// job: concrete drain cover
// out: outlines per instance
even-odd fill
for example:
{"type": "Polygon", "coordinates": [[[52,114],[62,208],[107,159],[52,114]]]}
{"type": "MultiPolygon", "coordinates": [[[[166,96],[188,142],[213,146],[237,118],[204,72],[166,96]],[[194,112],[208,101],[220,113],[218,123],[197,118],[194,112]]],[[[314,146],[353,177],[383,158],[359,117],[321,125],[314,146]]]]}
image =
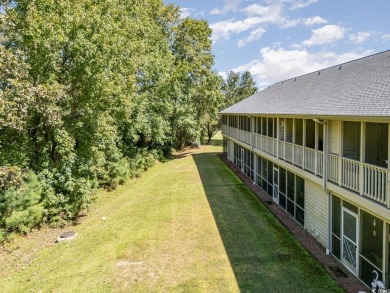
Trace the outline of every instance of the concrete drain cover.
{"type": "Polygon", "coordinates": [[[61,235],[57,237],[56,242],[56,243],[61,242],[66,240],[69,241],[75,238],[76,236],[77,238],[77,233],[73,231],[67,231],[61,234],[61,235]]]}

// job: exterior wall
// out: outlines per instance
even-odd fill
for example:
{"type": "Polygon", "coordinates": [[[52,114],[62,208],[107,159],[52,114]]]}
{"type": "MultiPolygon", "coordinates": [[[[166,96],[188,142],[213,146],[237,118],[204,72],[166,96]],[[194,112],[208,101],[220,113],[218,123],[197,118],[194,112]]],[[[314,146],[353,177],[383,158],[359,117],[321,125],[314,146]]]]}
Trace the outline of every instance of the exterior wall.
{"type": "Polygon", "coordinates": [[[327,241],[327,235],[328,209],[327,198],[328,196],[322,188],[321,186],[309,180],[305,179],[305,227],[309,233],[313,235],[322,245],[326,247],[327,241]]]}
{"type": "Polygon", "coordinates": [[[234,154],[234,142],[230,140],[228,141],[229,147],[229,160],[233,162],[234,154]]]}
{"type": "MultiPolygon", "coordinates": [[[[386,288],[390,288],[390,240],[389,236],[390,224],[390,210],[387,206],[381,205],[371,199],[352,192],[336,182],[326,182],[325,190],[323,186],[323,178],[289,162],[270,154],[263,148],[254,148],[239,138],[231,137],[224,132],[224,136],[228,139],[229,146],[230,160],[237,166],[249,177],[253,179],[250,170],[254,170],[258,185],[287,213],[299,223],[323,246],[330,249],[330,253],[336,258],[349,270],[368,286],[373,282],[373,271],[379,274],[379,280],[384,282],[386,288]],[[283,191],[281,179],[282,167],[288,173],[293,173],[295,179],[299,176],[304,182],[304,204],[302,208],[303,217],[297,213],[298,207],[296,183],[294,188],[290,189],[295,191],[294,207],[288,205],[288,198],[282,193],[290,190],[288,175],[285,182],[287,188],[283,191]],[[351,210],[352,205],[356,216],[356,243],[347,242],[355,246],[346,246],[347,239],[344,230],[347,224],[349,232],[354,226],[351,222],[344,222],[345,209],[351,210]],[[279,197],[275,200],[275,179],[273,175],[274,166],[279,169],[279,197]],[[341,207],[338,211],[333,207],[335,197],[340,199],[341,207]],[[257,164],[252,164],[248,154],[258,156],[257,164]],[[329,212],[328,193],[332,194],[331,209],[329,212]],[[351,261],[354,254],[354,262],[348,262],[348,257],[351,261]],[[331,240],[328,247],[328,234],[331,240]],[[244,149],[243,161],[241,155],[244,149]],[[335,230],[338,224],[339,232],[335,230]],[[338,220],[334,219],[338,213],[338,220]],[[264,160],[267,161],[264,169],[264,160]],[[332,226],[328,228],[330,221],[332,226]]],[[[341,122],[337,122],[328,127],[337,131],[339,139],[333,140],[334,149],[341,149],[339,140],[341,136],[339,131],[341,122]]]]}
{"type": "Polygon", "coordinates": [[[341,147],[340,140],[341,137],[340,132],[340,121],[334,120],[330,120],[329,123],[329,151],[331,154],[340,155],[341,155],[341,150],[340,152],[341,147]]]}

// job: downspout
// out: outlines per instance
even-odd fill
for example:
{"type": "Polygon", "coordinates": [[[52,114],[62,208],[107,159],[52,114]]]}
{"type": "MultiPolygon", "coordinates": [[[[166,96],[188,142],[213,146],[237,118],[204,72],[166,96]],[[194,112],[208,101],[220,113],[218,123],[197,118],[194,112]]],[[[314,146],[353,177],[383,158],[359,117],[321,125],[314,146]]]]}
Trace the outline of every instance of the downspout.
{"type": "Polygon", "coordinates": [[[327,120],[321,120],[317,118],[316,118],[312,120],[316,123],[322,124],[324,126],[323,141],[323,178],[322,187],[327,194],[327,207],[328,211],[327,222],[328,234],[327,232],[326,250],[326,254],[328,255],[330,254],[331,242],[331,230],[332,220],[331,215],[332,217],[331,208],[331,195],[327,187],[328,165],[329,142],[328,137],[329,139],[328,130],[328,125],[327,120]]]}
{"type": "Polygon", "coordinates": [[[327,120],[324,126],[324,160],[323,164],[324,164],[323,184],[323,188],[328,195],[327,199],[328,215],[327,219],[328,223],[327,243],[326,250],[326,254],[329,255],[331,250],[331,242],[332,220],[332,211],[331,198],[331,194],[328,189],[327,187],[328,165],[329,143],[329,136],[328,125],[327,120]]]}

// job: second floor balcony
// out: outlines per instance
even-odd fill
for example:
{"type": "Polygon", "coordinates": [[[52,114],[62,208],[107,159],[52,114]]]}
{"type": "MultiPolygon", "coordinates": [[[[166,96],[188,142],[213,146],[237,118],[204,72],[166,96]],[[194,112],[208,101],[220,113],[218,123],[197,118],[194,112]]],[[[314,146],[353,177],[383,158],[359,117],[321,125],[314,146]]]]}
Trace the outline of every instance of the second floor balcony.
{"type": "Polygon", "coordinates": [[[325,169],[327,170],[326,179],[327,181],[370,199],[380,204],[390,208],[390,170],[387,168],[334,154],[328,154],[324,160],[325,155],[323,151],[288,142],[272,137],[238,129],[223,124],[222,129],[223,133],[257,150],[264,152],[276,158],[289,163],[319,177],[323,178],[325,169]]]}

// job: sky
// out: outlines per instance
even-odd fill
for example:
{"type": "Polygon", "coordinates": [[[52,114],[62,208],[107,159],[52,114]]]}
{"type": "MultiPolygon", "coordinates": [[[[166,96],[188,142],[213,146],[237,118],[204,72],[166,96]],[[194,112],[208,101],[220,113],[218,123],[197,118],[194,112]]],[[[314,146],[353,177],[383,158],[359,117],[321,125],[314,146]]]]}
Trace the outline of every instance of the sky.
{"type": "Polygon", "coordinates": [[[206,20],[213,31],[212,36],[213,47],[212,52],[215,57],[215,64],[213,68],[226,78],[228,71],[240,72],[247,71],[251,73],[260,89],[277,82],[384,51],[390,49],[390,0],[163,0],[166,4],[171,3],[180,6],[181,15],[182,19],[188,16],[192,18],[206,20]]]}

